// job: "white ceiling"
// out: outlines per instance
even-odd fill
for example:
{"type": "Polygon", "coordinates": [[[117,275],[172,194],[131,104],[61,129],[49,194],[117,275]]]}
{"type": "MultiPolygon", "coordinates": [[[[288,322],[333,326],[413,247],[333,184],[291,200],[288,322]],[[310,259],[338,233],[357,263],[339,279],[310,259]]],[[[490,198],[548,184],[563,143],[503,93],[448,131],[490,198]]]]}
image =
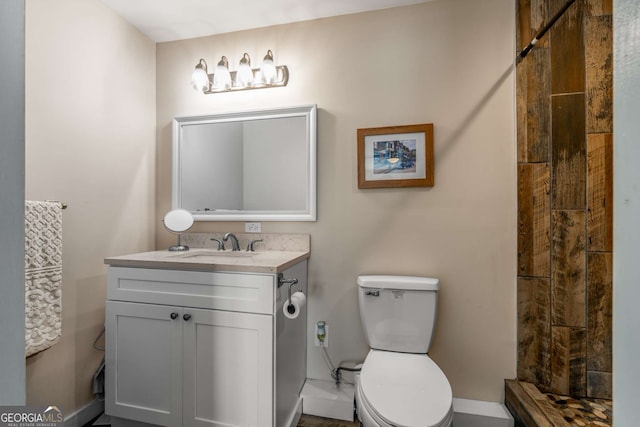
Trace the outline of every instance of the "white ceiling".
{"type": "Polygon", "coordinates": [[[314,19],[426,2],[432,0],[100,0],[156,42],[163,42],[197,37],[314,19]]]}

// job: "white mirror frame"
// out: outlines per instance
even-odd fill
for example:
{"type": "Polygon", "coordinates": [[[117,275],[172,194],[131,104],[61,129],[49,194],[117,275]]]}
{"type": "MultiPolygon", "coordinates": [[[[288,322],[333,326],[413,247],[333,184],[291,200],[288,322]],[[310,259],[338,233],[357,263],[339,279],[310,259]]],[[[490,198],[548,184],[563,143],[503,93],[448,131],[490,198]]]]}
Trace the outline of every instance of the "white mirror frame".
{"type": "Polygon", "coordinates": [[[280,108],[274,109],[192,116],[176,117],[173,121],[172,144],[172,209],[182,209],[181,180],[180,143],[182,136],[182,126],[187,125],[230,122],[297,117],[305,117],[307,124],[307,134],[309,149],[308,168],[309,172],[307,205],[305,211],[219,211],[213,210],[206,213],[198,212],[191,212],[195,221],[316,221],[317,198],[317,105],[308,105],[306,106],[280,108]]]}

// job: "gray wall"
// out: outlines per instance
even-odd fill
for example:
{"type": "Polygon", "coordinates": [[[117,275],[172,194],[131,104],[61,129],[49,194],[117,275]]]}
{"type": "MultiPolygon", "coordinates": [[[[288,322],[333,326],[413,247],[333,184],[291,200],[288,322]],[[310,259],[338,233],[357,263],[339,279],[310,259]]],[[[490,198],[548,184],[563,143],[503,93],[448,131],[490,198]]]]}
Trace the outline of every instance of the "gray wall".
{"type": "Polygon", "coordinates": [[[638,384],[640,384],[640,366],[637,362],[640,351],[640,319],[637,308],[640,300],[640,264],[638,260],[638,249],[640,242],[640,169],[637,164],[640,157],[640,146],[638,139],[640,124],[637,117],[640,110],[640,27],[640,12],[636,0],[615,0],[614,5],[614,126],[614,162],[615,166],[614,185],[614,278],[613,361],[614,365],[613,376],[614,414],[615,424],[619,426],[637,425],[638,384]]]}
{"type": "Polygon", "coordinates": [[[1,0],[0,5],[0,85],[0,344],[0,405],[25,405],[24,300],[24,117],[24,0],[1,0]]]}

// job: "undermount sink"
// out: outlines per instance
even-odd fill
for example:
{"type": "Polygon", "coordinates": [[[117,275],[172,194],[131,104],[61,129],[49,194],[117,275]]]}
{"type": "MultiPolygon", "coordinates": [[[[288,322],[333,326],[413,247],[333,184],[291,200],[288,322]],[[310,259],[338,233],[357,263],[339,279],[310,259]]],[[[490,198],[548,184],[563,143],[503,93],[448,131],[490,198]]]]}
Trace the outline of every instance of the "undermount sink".
{"type": "Polygon", "coordinates": [[[224,257],[241,258],[251,257],[255,255],[255,252],[233,251],[217,251],[214,250],[210,251],[206,251],[190,252],[178,254],[171,257],[176,258],[181,258],[185,259],[200,258],[224,257]]]}

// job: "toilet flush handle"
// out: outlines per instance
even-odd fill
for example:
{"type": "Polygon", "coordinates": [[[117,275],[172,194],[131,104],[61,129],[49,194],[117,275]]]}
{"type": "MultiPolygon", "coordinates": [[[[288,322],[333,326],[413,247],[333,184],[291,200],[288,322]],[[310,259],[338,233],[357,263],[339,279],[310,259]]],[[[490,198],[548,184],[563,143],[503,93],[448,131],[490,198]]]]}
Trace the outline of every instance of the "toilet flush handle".
{"type": "Polygon", "coordinates": [[[365,289],[364,291],[364,295],[369,296],[373,296],[377,297],[380,296],[380,289],[365,289]]]}

